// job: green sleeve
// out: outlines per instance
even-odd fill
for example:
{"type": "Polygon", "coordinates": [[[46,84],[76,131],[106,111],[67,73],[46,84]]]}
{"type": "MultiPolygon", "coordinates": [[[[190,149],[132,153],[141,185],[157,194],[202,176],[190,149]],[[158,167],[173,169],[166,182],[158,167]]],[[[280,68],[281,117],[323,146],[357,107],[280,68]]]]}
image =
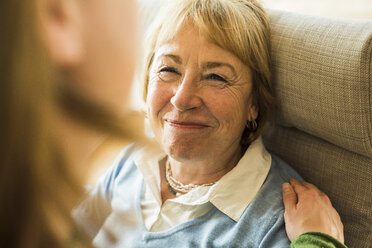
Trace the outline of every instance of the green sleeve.
{"type": "Polygon", "coordinates": [[[346,246],[332,236],[319,232],[307,232],[302,234],[294,240],[292,242],[290,246],[290,248],[347,248],[346,246]]]}

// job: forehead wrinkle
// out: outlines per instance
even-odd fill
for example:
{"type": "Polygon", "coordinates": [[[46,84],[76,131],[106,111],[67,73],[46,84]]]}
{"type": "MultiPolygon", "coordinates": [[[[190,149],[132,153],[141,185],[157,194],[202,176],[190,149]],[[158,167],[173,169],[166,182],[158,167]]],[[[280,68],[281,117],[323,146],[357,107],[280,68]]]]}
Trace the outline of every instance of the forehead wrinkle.
{"type": "Polygon", "coordinates": [[[165,57],[168,58],[169,58],[175,62],[176,63],[181,65],[183,62],[181,57],[177,55],[165,53],[162,53],[164,54],[160,54],[158,57],[158,61],[159,60],[165,57]]]}

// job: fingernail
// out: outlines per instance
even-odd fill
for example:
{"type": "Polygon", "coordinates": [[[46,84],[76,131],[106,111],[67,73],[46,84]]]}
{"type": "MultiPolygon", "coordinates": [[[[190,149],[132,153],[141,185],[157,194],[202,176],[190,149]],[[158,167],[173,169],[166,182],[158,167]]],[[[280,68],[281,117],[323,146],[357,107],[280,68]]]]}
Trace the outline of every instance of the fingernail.
{"type": "Polygon", "coordinates": [[[283,191],[286,192],[290,191],[290,187],[289,183],[285,182],[287,183],[283,183],[282,188],[283,186],[283,191]]]}

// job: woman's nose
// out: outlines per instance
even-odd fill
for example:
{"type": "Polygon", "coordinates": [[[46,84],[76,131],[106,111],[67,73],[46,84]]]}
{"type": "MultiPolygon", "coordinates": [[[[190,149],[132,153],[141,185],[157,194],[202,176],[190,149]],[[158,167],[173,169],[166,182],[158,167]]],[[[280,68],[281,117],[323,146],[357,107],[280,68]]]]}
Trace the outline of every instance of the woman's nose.
{"type": "Polygon", "coordinates": [[[201,106],[202,104],[202,100],[199,95],[199,89],[197,83],[196,85],[195,81],[196,80],[191,77],[185,76],[182,81],[178,86],[176,89],[174,94],[170,101],[173,106],[180,111],[184,111],[197,108],[201,106]]]}

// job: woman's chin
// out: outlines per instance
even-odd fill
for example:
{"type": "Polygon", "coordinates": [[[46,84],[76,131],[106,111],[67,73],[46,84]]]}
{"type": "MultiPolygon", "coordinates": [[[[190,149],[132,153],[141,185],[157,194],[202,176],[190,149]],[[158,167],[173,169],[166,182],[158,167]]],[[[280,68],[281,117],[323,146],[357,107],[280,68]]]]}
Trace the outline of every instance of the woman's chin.
{"type": "Polygon", "coordinates": [[[195,147],[187,145],[173,145],[172,146],[168,146],[165,150],[168,156],[169,156],[176,161],[185,163],[193,161],[198,159],[202,154],[200,151],[200,149],[196,149],[195,147]]]}

